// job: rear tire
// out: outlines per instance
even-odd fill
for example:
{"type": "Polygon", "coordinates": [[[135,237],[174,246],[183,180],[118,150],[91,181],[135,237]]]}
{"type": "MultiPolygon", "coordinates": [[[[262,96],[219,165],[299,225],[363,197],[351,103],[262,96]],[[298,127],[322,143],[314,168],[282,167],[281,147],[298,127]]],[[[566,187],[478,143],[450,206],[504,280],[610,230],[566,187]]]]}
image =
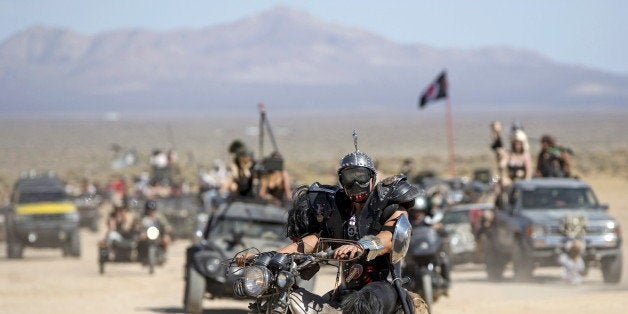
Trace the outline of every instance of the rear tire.
{"type": "Polygon", "coordinates": [[[616,256],[610,256],[604,257],[601,261],[601,268],[604,282],[611,284],[616,284],[620,282],[622,274],[622,269],[623,259],[621,253],[616,256]]]}
{"type": "Polygon", "coordinates": [[[202,303],[203,301],[206,288],[205,285],[206,285],[205,278],[197,271],[190,265],[188,265],[186,271],[186,277],[184,297],[184,308],[187,313],[196,314],[201,314],[203,311],[202,303]]]}
{"type": "Polygon", "coordinates": [[[109,252],[107,248],[100,247],[98,251],[99,257],[99,272],[101,275],[104,274],[105,270],[105,263],[108,261],[109,257],[109,252]]]}

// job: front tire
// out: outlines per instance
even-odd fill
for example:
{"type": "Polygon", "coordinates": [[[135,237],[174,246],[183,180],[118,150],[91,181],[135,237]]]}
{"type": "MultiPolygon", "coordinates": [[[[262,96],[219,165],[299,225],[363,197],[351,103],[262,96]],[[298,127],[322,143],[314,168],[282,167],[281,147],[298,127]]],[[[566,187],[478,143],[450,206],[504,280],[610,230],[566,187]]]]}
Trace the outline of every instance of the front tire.
{"type": "Polygon", "coordinates": [[[616,256],[610,256],[604,257],[601,261],[601,268],[604,282],[611,284],[616,284],[620,282],[622,274],[622,269],[623,259],[621,253],[616,256]]]}
{"type": "Polygon", "coordinates": [[[486,268],[487,277],[491,281],[498,281],[502,280],[505,267],[508,261],[506,257],[495,249],[489,237],[483,237],[482,241],[483,245],[484,257],[486,268]]]}
{"type": "Polygon", "coordinates": [[[78,230],[77,230],[73,232],[72,233],[69,240],[69,248],[68,255],[74,257],[80,257],[81,255],[81,248],[80,235],[78,230]]]}
{"type": "Polygon", "coordinates": [[[533,280],[533,272],[534,266],[525,253],[524,243],[520,239],[515,241],[515,245],[513,253],[513,258],[514,278],[516,281],[523,282],[527,282],[533,280]]]}
{"type": "Polygon", "coordinates": [[[190,265],[188,265],[186,271],[186,277],[184,297],[184,308],[187,313],[196,314],[201,314],[203,311],[202,303],[204,296],[206,288],[206,282],[204,277],[190,265]]]}
{"type": "Polygon", "coordinates": [[[149,272],[150,274],[154,274],[155,264],[156,266],[157,260],[157,254],[156,249],[157,249],[155,244],[150,244],[149,243],[147,255],[148,253],[147,260],[148,260],[149,272]]]}
{"type": "Polygon", "coordinates": [[[431,275],[429,273],[425,273],[421,276],[422,290],[422,295],[424,300],[427,305],[428,309],[431,311],[434,300],[433,288],[431,275]]]}
{"type": "Polygon", "coordinates": [[[7,250],[7,257],[10,259],[19,259],[23,258],[23,252],[24,246],[17,238],[13,236],[11,230],[7,230],[7,242],[6,246],[7,250]]]}

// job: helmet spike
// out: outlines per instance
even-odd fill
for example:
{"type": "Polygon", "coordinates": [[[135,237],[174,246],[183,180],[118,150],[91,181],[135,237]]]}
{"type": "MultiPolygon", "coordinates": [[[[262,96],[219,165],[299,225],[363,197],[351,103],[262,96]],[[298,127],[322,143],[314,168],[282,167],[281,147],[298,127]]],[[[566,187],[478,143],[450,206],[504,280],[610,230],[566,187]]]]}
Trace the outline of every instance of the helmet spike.
{"type": "Polygon", "coordinates": [[[360,151],[358,149],[358,135],[356,131],[357,130],[353,130],[353,135],[352,133],[354,144],[355,150],[356,152],[360,151]]]}

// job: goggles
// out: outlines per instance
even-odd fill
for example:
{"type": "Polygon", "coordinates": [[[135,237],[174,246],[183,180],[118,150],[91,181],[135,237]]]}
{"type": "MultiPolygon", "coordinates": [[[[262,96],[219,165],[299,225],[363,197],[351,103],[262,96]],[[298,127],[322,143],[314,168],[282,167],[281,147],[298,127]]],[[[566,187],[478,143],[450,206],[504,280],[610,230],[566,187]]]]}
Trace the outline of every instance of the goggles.
{"type": "Polygon", "coordinates": [[[344,186],[351,186],[355,181],[359,184],[365,184],[369,182],[372,177],[372,172],[368,168],[360,167],[355,167],[353,168],[349,168],[345,169],[340,172],[340,183],[344,186]]]}

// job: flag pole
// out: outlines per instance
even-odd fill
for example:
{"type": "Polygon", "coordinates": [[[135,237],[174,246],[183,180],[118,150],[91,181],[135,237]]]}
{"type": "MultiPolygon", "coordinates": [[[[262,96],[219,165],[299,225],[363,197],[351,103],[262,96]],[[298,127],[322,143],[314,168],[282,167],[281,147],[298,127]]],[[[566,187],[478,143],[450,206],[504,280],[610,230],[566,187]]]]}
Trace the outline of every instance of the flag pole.
{"type": "Polygon", "coordinates": [[[446,121],[447,137],[449,156],[449,163],[450,173],[452,177],[456,177],[456,165],[455,161],[454,140],[453,128],[452,113],[450,99],[449,95],[447,95],[446,100],[446,121]]]}

